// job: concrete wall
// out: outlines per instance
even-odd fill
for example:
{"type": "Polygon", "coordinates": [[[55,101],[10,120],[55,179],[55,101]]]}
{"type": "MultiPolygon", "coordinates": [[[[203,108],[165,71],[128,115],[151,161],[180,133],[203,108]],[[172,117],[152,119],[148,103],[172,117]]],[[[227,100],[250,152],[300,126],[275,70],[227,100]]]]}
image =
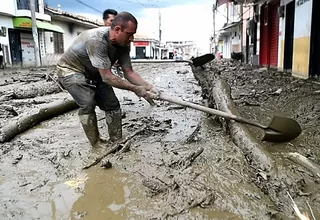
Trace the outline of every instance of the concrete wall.
{"type": "MultiPolygon", "coordinates": [[[[90,29],[82,26],[78,24],[74,24],[73,27],[73,31],[69,31],[69,24],[68,22],[58,21],[52,20],[52,24],[60,26],[64,31],[63,35],[64,45],[64,51],[66,51],[74,41],[78,35],[78,33],[80,33],[83,31],[90,29]]],[[[44,32],[44,37],[43,37],[45,48],[45,54],[42,58],[42,64],[46,66],[55,65],[61,56],[61,54],[54,54],[53,32],[44,32]]]]}
{"type": "MultiPolygon", "coordinates": [[[[66,51],[74,41],[78,35],[78,33],[80,33],[83,31],[90,29],[91,28],[86,28],[80,25],[76,24],[73,25],[73,29],[71,32],[69,29],[69,24],[71,23],[60,21],[58,21],[52,20],[52,24],[60,26],[64,31],[63,35],[64,45],[64,50],[66,51]]],[[[47,54],[51,54],[54,53],[54,44],[53,40],[51,43],[51,39],[53,39],[53,32],[45,32],[46,52],[47,54]]]]}
{"type": "Polygon", "coordinates": [[[294,33],[293,64],[293,68],[292,72],[294,76],[302,78],[309,78],[309,71],[310,49],[311,30],[312,10],[312,4],[314,0],[310,0],[305,2],[301,5],[296,4],[295,9],[295,18],[294,33]]]}
{"type": "MultiPolygon", "coordinates": [[[[3,14],[12,16],[23,17],[27,17],[31,18],[31,14],[30,10],[18,10],[17,7],[16,0],[3,0],[3,2],[1,5],[0,10],[0,14],[3,14]]],[[[44,14],[44,0],[38,0],[39,2],[39,12],[40,13],[36,12],[36,18],[41,20],[50,21],[51,19],[50,15],[44,14]]]]}
{"type": "MultiPolygon", "coordinates": [[[[15,16],[16,10],[16,0],[4,0],[6,1],[1,1],[0,14],[4,14],[8,15],[15,16]]],[[[1,22],[1,18],[0,20],[1,22]]]]}
{"type": "Polygon", "coordinates": [[[0,44],[9,45],[8,28],[13,28],[13,22],[11,17],[7,17],[7,16],[0,15],[0,27],[3,26],[7,28],[7,33],[5,37],[1,36],[0,37],[0,44]]]}
{"type": "Polygon", "coordinates": [[[7,30],[6,36],[0,36],[0,44],[1,44],[8,48],[8,53],[3,55],[5,55],[5,61],[7,64],[11,64],[11,56],[9,42],[9,35],[8,30],[13,28],[13,22],[11,17],[0,15],[0,29],[2,26],[6,27],[6,32],[7,30]]]}

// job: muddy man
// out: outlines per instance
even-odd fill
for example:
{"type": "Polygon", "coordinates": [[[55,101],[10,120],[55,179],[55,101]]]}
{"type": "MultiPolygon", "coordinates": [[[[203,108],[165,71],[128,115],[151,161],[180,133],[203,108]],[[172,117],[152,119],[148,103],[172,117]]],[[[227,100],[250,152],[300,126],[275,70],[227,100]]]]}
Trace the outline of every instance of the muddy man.
{"type": "Polygon", "coordinates": [[[111,141],[116,141],[122,138],[122,121],[120,104],[114,92],[113,87],[134,92],[137,96],[145,98],[150,103],[159,96],[159,91],[151,84],[140,77],[132,68],[128,45],[133,39],[137,29],[137,20],[133,15],[127,12],[122,12],[117,15],[113,21],[111,27],[101,27],[88,30],[81,33],[62,56],[57,65],[59,81],[70,94],[79,106],[79,117],[84,131],[92,146],[99,146],[104,143],[99,134],[95,109],[96,105],[105,112],[109,136],[111,141]],[[117,60],[123,69],[125,79],[122,79],[111,72],[111,67],[117,60]]]}

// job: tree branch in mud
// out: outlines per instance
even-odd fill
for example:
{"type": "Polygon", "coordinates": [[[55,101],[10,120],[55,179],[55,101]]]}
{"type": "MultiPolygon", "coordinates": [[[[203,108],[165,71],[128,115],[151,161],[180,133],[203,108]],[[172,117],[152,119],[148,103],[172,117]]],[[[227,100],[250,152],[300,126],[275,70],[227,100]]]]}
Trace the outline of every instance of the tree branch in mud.
{"type": "MultiPolygon", "coordinates": [[[[145,131],[145,130],[149,127],[145,126],[141,128],[127,137],[123,140],[115,144],[115,146],[114,146],[103,155],[95,159],[95,161],[88,165],[82,168],[84,170],[88,169],[96,165],[102,161],[103,159],[109,155],[114,153],[120,149],[128,148],[131,139],[137,135],[138,135],[145,131]],[[126,147],[127,142],[128,144],[126,147]]],[[[126,151],[121,151],[121,153],[124,152],[126,151]]]]}
{"type": "Polygon", "coordinates": [[[59,115],[75,109],[78,108],[78,107],[74,101],[69,99],[64,100],[51,103],[43,107],[35,112],[25,116],[23,116],[15,121],[11,122],[5,126],[3,126],[0,130],[0,143],[2,143],[7,142],[11,140],[17,135],[29,129],[43,121],[57,116],[59,115]]]}
{"type": "MultiPolygon", "coordinates": [[[[299,199],[300,193],[313,186],[316,180],[308,175],[303,176],[298,172],[296,170],[290,169],[290,165],[285,164],[285,161],[279,160],[271,155],[260,142],[252,136],[247,126],[233,121],[220,118],[221,123],[225,125],[235,145],[239,147],[244,155],[251,169],[251,179],[262,191],[268,195],[275,204],[277,210],[282,212],[290,216],[292,213],[291,206],[291,202],[287,194],[288,191],[301,202],[300,205],[306,208],[304,203],[299,199]]],[[[193,70],[196,78],[202,87],[206,97],[213,102],[208,104],[215,104],[219,110],[237,115],[239,114],[231,97],[231,88],[220,76],[219,70],[213,68],[212,71],[203,71],[198,68],[193,70]]],[[[317,175],[318,171],[312,166],[304,161],[303,166],[312,171],[312,173],[317,175]]],[[[317,185],[313,192],[317,197],[319,188],[317,185]]],[[[302,166],[301,157],[291,157],[291,159],[299,160],[302,166]]]]}
{"type": "Polygon", "coordinates": [[[193,142],[193,140],[194,142],[197,135],[201,128],[201,127],[200,123],[199,125],[197,125],[196,129],[192,132],[190,136],[186,139],[185,144],[188,144],[193,142]]]}
{"type": "Polygon", "coordinates": [[[288,153],[287,155],[289,159],[298,164],[304,167],[310,171],[313,175],[316,178],[320,178],[320,169],[319,165],[313,163],[305,157],[298,153],[288,153]]]}
{"type": "Polygon", "coordinates": [[[10,91],[10,90],[0,97],[0,101],[6,101],[14,99],[22,99],[33,98],[49,94],[57,93],[61,92],[61,88],[54,82],[38,81],[40,82],[33,83],[31,86],[30,84],[22,85],[20,87],[10,91]]]}

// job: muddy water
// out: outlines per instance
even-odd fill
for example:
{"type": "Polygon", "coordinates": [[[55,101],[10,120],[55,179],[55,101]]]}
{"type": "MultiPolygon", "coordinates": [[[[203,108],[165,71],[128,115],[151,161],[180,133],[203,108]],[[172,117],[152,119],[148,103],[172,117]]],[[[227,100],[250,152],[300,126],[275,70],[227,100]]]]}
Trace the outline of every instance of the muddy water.
{"type": "MultiPolygon", "coordinates": [[[[83,166],[93,161],[96,156],[103,153],[106,149],[92,149],[87,142],[80,125],[75,111],[45,122],[21,135],[9,143],[3,144],[0,151],[0,204],[1,219],[146,219],[166,217],[170,219],[247,219],[252,218],[269,219],[268,213],[273,210],[273,205],[267,197],[249,181],[246,162],[241,153],[223,133],[221,128],[204,114],[191,109],[178,109],[173,105],[163,102],[158,102],[159,106],[152,107],[128,91],[115,90],[126,114],[124,121],[124,134],[127,135],[145,124],[151,126],[152,130],[134,138],[130,151],[121,155],[114,155],[107,158],[113,165],[113,169],[102,169],[98,165],[86,171],[80,170],[83,166]],[[177,161],[183,162],[185,158],[201,147],[205,150],[189,167],[175,165],[177,161]],[[148,180],[156,180],[168,188],[151,196],[150,189],[144,184],[148,180]],[[184,143],[197,126],[201,126],[193,142],[188,144],[184,143]],[[173,182],[176,187],[170,187],[173,182]]],[[[201,103],[200,89],[197,85],[188,66],[167,64],[154,64],[152,65],[135,65],[136,70],[168,94],[177,96],[192,102],[201,103]],[[176,71],[183,72],[189,70],[188,74],[177,74],[176,71]]],[[[99,126],[103,136],[107,137],[104,120],[99,120],[99,126]]],[[[97,108],[98,118],[103,118],[102,112],[97,108]]]]}

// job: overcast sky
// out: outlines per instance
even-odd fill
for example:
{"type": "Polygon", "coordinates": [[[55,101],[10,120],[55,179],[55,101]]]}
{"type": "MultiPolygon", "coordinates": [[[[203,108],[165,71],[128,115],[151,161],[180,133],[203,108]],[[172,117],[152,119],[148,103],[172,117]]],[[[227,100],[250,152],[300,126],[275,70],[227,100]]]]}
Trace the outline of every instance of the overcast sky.
{"type": "MultiPolygon", "coordinates": [[[[98,19],[102,20],[102,12],[108,8],[112,8],[118,11],[128,11],[137,17],[138,21],[138,34],[153,36],[158,38],[159,16],[159,10],[161,14],[162,37],[163,41],[180,40],[190,40],[195,41],[203,54],[209,52],[209,39],[213,32],[212,5],[215,0],[142,0],[59,0],[46,0],[48,5],[55,8],[60,5],[62,10],[86,16],[94,19],[98,19]]],[[[223,23],[217,15],[216,22],[217,28],[221,27],[223,23]]]]}

